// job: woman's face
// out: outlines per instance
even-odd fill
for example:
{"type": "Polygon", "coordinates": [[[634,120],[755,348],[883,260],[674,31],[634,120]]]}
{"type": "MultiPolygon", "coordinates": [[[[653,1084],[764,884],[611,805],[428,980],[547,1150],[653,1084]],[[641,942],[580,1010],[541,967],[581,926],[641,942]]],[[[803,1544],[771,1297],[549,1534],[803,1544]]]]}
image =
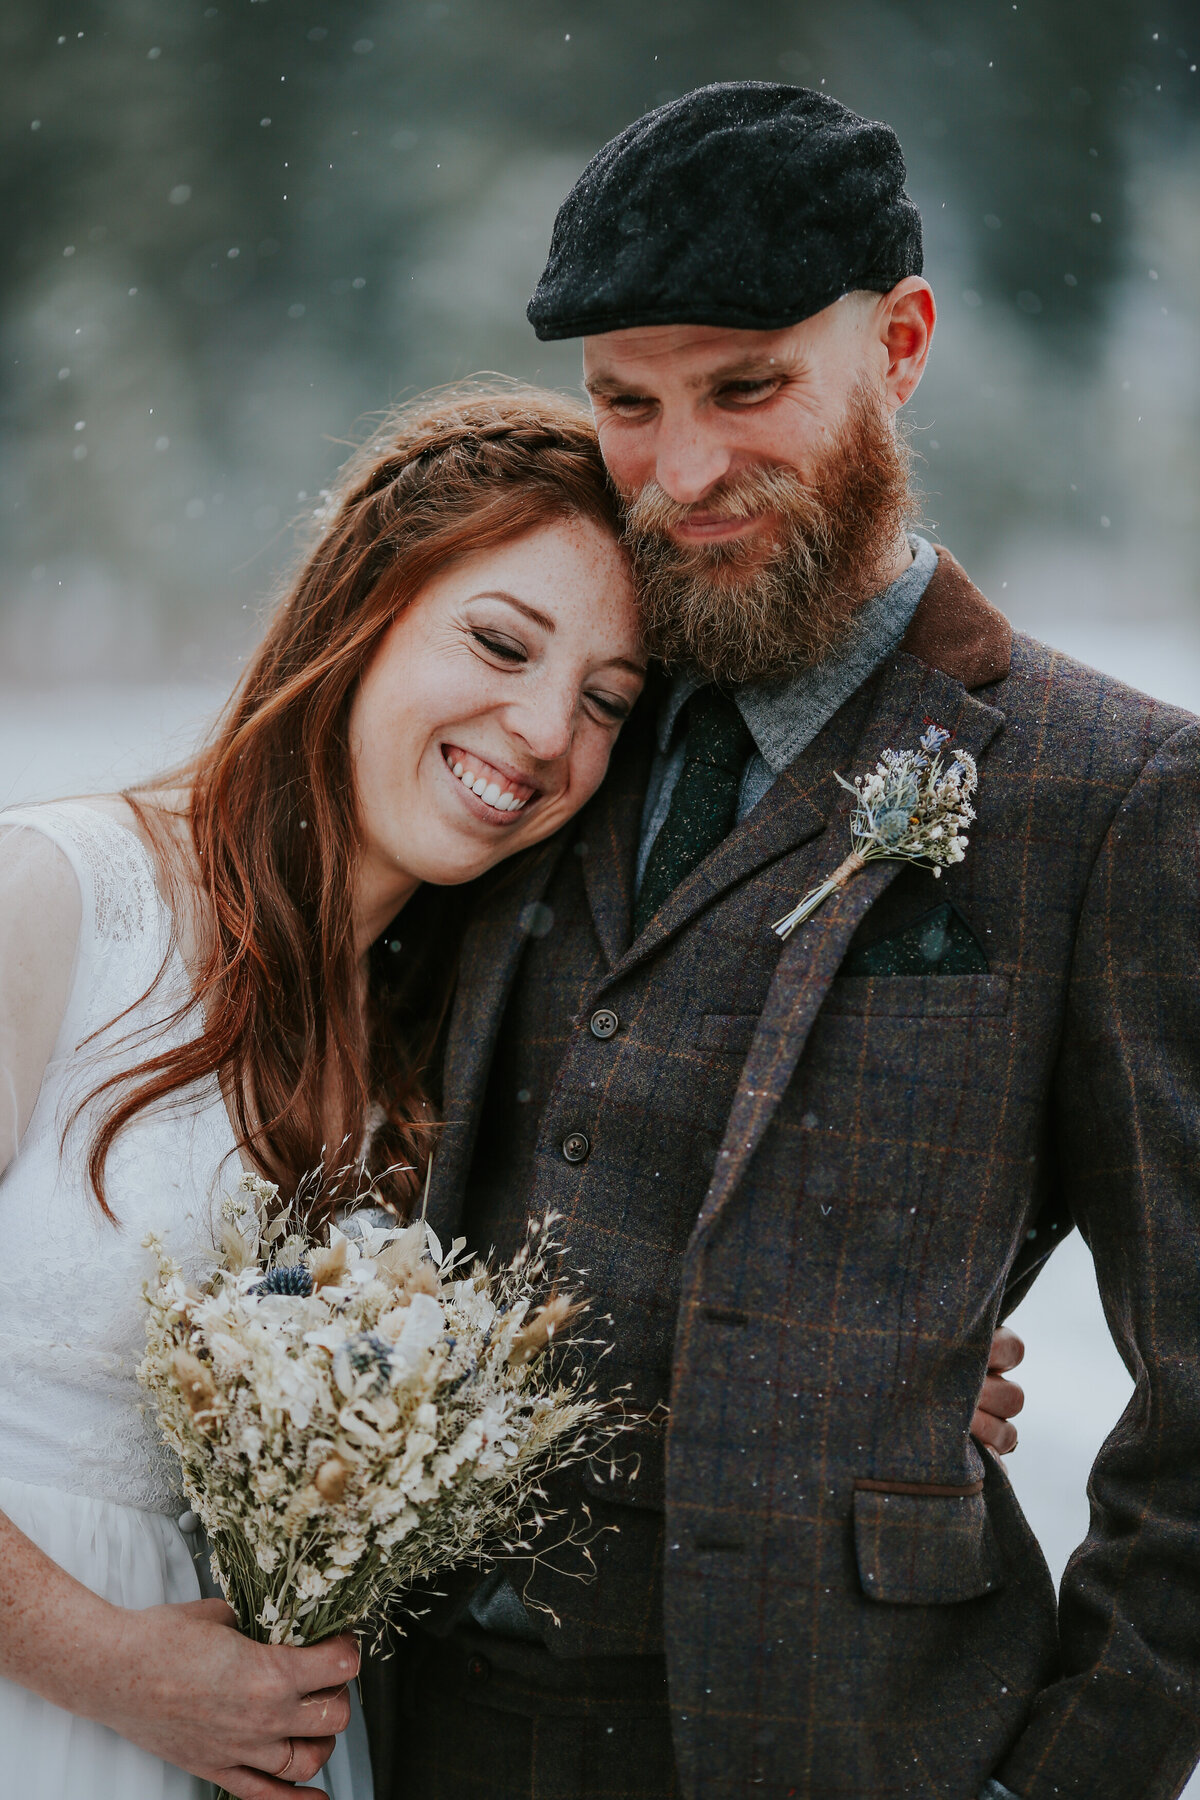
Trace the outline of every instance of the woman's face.
{"type": "Polygon", "coordinates": [[[644,666],[628,564],[614,537],[590,521],[573,517],[540,526],[507,544],[458,561],[434,577],[390,627],[361,681],[350,712],[350,745],[364,845],[359,878],[359,943],[370,943],[420,882],[449,885],[467,882],[518,850],[549,836],[584,805],[602,781],[616,736],[643,686],[644,666]]]}

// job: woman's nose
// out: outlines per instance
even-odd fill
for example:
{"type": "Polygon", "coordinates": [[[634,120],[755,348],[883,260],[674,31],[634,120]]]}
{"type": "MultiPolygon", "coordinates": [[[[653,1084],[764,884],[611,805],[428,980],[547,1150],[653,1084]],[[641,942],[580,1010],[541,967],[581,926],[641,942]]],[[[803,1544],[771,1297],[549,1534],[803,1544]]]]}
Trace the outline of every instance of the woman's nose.
{"type": "Polygon", "coordinates": [[[578,705],[578,692],[575,685],[548,681],[533,687],[509,713],[509,727],[539,762],[549,764],[564,758],[570,750],[573,739],[578,705]]]}

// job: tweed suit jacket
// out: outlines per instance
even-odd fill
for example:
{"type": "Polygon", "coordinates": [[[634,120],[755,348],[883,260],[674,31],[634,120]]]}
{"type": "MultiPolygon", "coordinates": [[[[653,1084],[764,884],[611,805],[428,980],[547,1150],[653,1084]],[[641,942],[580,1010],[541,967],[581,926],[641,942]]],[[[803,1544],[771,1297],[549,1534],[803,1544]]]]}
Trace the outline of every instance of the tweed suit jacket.
{"type": "Polygon", "coordinates": [[[664,1502],[663,1618],[681,1791],[700,1800],[756,1794],[817,1800],[972,1800],[990,1774],[1025,1799],[1166,1800],[1180,1791],[1200,1749],[1200,1527],[1200,1094],[1194,1049],[1200,1040],[1200,724],[1009,630],[945,551],[902,648],[850,701],[631,943],[632,875],[648,748],[634,730],[578,828],[506,874],[469,929],[444,1070],[445,1135],[434,1173],[430,1215],[443,1232],[459,1228],[491,1062],[526,950],[562,948],[561,990],[575,1011],[546,1025],[560,1060],[541,1105],[530,1205],[557,1204],[594,1290],[650,1317],[671,1294],[670,1423],[658,1477],[613,1498],[631,1513],[664,1502]],[[1002,1469],[968,1435],[993,1329],[1073,1222],[1089,1241],[1111,1330],[1137,1388],[1092,1472],[1092,1528],[1067,1570],[1060,1602],[1002,1469]],[[978,817],[965,861],[940,879],[896,864],[872,864],[783,945],[770,923],[845,857],[852,800],[833,777],[868,770],[885,747],[912,747],[932,719],[979,759],[978,817]],[[986,973],[839,976],[847,953],[893,937],[940,900],[952,901],[986,955],[986,973]],[[688,1218],[685,1247],[672,1270],[625,1228],[648,1192],[688,1218]],[[566,855],[579,857],[579,918],[545,920],[538,904],[566,855]],[[588,1028],[601,1006],[621,1021],[606,1040],[588,1028]],[[570,1132],[590,1140],[583,1163],[562,1154],[570,1132]]]}

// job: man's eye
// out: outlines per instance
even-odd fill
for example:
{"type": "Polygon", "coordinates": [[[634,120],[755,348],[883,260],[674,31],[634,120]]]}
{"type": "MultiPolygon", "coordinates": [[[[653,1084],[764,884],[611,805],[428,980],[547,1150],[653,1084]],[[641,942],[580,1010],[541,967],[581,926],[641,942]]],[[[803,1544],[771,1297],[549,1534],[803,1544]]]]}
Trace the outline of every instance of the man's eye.
{"type": "Polygon", "coordinates": [[[728,383],[721,391],[721,397],[734,403],[751,403],[768,398],[776,392],[780,384],[775,378],[766,378],[758,381],[743,381],[728,383]]]}
{"type": "Polygon", "coordinates": [[[515,641],[476,629],[472,633],[473,639],[491,654],[504,661],[514,664],[526,662],[527,657],[524,647],[515,641]]]}
{"type": "Polygon", "coordinates": [[[648,410],[653,404],[649,397],[633,394],[608,396],[605,401],[605,406],[609,411],[624,415],[631,415],[648,410]]]}

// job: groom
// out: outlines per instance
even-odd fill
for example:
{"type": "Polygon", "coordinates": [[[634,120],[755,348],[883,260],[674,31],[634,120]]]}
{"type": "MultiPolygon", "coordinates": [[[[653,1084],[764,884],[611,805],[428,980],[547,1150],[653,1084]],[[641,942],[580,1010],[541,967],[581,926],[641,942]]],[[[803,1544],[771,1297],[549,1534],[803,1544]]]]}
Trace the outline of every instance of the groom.
{"type": "Polygon", "coordinates": [[[529,316],[542,339],[580,336],[603,452],[626,507],[652,648],[671,671],[625,731],[604,789],[575,825],[484,901],[468,934],[444,1072],[445,1132],[429,1207],[437,1229],[510,1252],[529,1214],[553,1205],[614,1346],[603,1377],[646,1416],[630,1456],[564,1473],[555,1497],[592,1537],[598,1579],[586,1585],[539,1558],[465,1580],[377,1672],[373,1717],[382,1800],[740,1798],[1169,1800],[1200,1752],[1200,1344],[1198,724],[1012,631],[947,552],[905,533],[907,466],[893,419],[922,376],[936,315],[893,133],[806,89],[745,82],[703,89],[646,116],[601,150],[565,202],[529,316]],[[1064,1581],[1061,1603],[1000,1465],[969,1436],[994,1327],[1073,1221],[1089,1240],[1112,1332],[1139,1385],[1092,1474],[1092,1526],[1064,1581]],[[848,855],[853,798],[837,780],[870,771],[885,748],[913,749],[933,721],[979,761],[978,817],[964,861],[936,881],[923,866],[871,863],[782,944],[771,924],[848,855]]]}

